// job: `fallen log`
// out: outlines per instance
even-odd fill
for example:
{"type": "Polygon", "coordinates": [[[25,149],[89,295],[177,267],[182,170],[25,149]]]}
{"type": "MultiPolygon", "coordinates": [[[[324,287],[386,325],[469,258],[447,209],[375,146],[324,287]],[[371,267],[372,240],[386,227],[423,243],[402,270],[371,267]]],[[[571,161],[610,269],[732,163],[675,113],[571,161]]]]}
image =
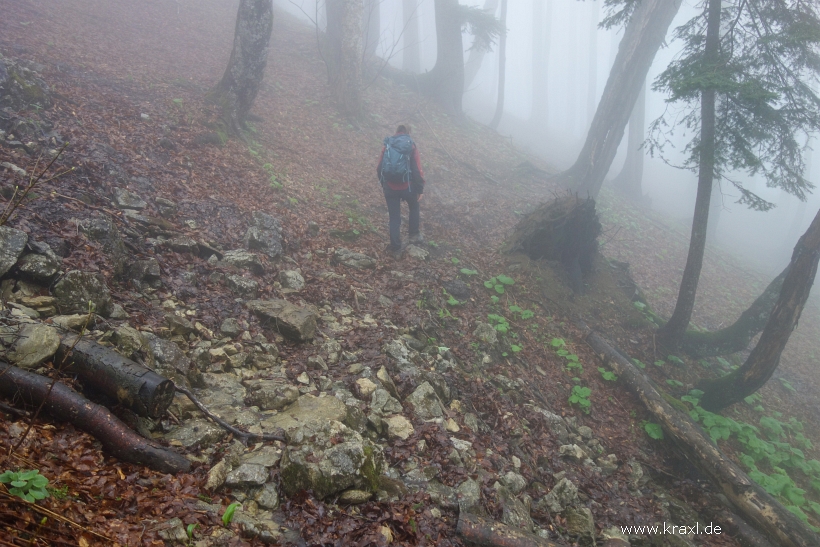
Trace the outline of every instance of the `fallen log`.
{"type": "Polygon", "coordinates": [[[113,350],[90,340],[69,335],[62,340],[54,361],[60,370],[76,374],[84,384],[111,398],[140,416],[159,418],[163,416],[173,401],[175,390],[173,382],[161,376],[148,368],[122,356],[113,350]]]}
{"type": "Polygon", "coordinates": [[[557,543],[541,538],[537,535],[508,526],[504,524],[462,511],[457,524],[457,533],[467,542],[474,545],[485,547],[567,547],[562,543],[557,543]]]}
{"type": "Polygon", "coordinates": [[[673,408],[661,395],[649,380],[621,353],[602,337],[581,322],[577,322],[584,332],[584,339],[596,353],[609,364],[628,388],[637,395],[686,458],[716,484],[744,519],[765,535],[773,544],[791,547],[815,547],[820,544],[820,537],[748,476],[737,464],[727,458],[703,431],[686,415],[673,408]]]}
{"type": "Polygon", "coordinates": [[[186,472],[190,470],[190,461],[183,456],[142,437],[127,427],[107,409],[88,400],[61,382],[0,362],[0,395],[19,406],[38,408],[42,405],[44,410],[57,419],[68,421],[76,427],[90,434],[100,441],[105,452],[123,461],[145,466],[163,473],[186,472]]]}

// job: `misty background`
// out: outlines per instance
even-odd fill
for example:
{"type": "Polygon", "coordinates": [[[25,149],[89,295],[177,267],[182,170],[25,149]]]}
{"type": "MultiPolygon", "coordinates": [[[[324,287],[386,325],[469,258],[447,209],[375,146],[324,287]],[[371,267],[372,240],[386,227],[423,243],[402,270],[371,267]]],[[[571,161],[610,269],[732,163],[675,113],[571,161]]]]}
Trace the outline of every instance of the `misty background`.
{"type": "MultiPolygon", "coordinates": [[[[545,0],[541,17],[534,17],[536,0],[515,0],[508,3],[507,22],[507,48],[504,113],[498,131],[511,137],[516,146],[540,156],[560,171],[572,164],[581,148],[605,84],[623,32],[622,27],[604,31],[598,25],[607,14],[602,0],[545,0]],[[531,124],[534,79],[540,76],[546,83],[547,123],[531,124]],[[537,46],[547,61],[545,66],[533,61],[537,46]]],[[[733,187],[724,181],[718,199],[714,199],[709,224],[717,223],[712,243],[741,256],[763,273],[774,276],[788,263],[797,240],[807,228],[820,204],[816,190],[805,203],[779,189],[767,187],[762,178],[750,178],[744,173],[733,173],[734,178],[742,180],[750,190],[776,205],[773,210],[763,213],[735,203],[739,197],[733,187]]],[[[671,140],[675,148],[667,147],[664,153],[666,160],[645,154],[643,190],[650,207],[689,234],[697,184],[696,173],[671,166],[682,162],[680,151],[691,137],[678,127],[671,140]]],[[[479,122],[489,123],[496,106],[499,62],[497,43],[484,57],[475,78],[465,88],[463,113],[479,122]]],[[[380,34],[377,39],[376,54],[398,68],[402,68],[407,45],[401,0],[381,0],[379,7],[380,34]]],[[[649,74],[645,118],[647,127],[666,110],[665,96],[650,89],[655,78],[677,54],[680,47],[670,30],[665,47],[658,52],[649,74]]],[[[434,0],[419,0],[418,17],[421,72],[432,69],[436,59],[434,0]]],[[[275,0],[274,4],[309,24],[323,25],[323,1],[315,0],[275,0]]],[[[699,9],[699,1],[685,0],[671,28],[675,28],[691,18],[699,9]]],[[[815,183],[820,173],[820,157],[806,149],[807,179],[815,183]]],[[[607,179],[614,177],[624,165],[626,134],[607,179]]],[[[465,62],[471,57],[472,36],[464,32],[465,62]]],[[[461,0],[462,4],[483,7],[486,0],[461,0]]]]}

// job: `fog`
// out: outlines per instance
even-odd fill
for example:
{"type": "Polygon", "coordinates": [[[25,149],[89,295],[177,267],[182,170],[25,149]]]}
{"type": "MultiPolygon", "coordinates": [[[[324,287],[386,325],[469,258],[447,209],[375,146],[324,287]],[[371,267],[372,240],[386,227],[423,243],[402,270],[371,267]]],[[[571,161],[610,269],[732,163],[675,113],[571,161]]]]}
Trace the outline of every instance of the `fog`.
{"type": "MultiPolygon", "coordinates": [[[[498,132],[511,137],[516,145],[542,157],[557,169],[568,168],[579,152],[606,81],[622,34],[622,29],[603,30],[596,27],[606,14],[603,1],[547,0],[546,15],[542,22],[534,21],[534,0],[509,1],[506,27],[508,31],[504,113],[498,132]],[[533,77],[537,69],[545,72],[548,108],[547,122],[536,128],[529,122],[533,106],[533,77]],[[545,66],[535,67],[533,61],[533,38],[545,39],[549,52],[545,66]]],[[[731,173],[733,179],[743,181],[749,189],[777,206],[769,212],[754,211],[736,203],[739,194],[726,180],[721,183],[721,198],[710,214],[710,223],[717,222],[714,244],[740,255],[761,272],[774,276],[788,263],[797,238],[806,230],[820,204],[818,193],[811,194],[805,203],[777,188],[767,188],[763,179],[750,179],[745,173],[731,173]]],[[[682,162],[680,152],[691,137],[679,129],[671,140],[675,147],[665,149],[666,160],[645,155],[643,189],[653,209],[684,227],[689,225],[693,212],[697,181],[696,173],[671,167],[682,162]]],[[[496,106],[499,57],[497,44],[484,58],[476,77],[464,91],[464,113],[482,123],[489,123],[496,106]]],[[[679,51],[681,45],[673,39],[671,31],[697,13],[698,1],[685,0],[667,36],[667,45],[657,54],[648,79],[646,118],[647,126],[667,109],[664,94],[651,90],[651,83],[679,51]]],[[[404,53],[402,0],[382,0],[380,4],[380,33],[376,54],[401,69],[404,53]]],[[[436,55],[434,0],[419,0],[419,41],[422,72],[434,67],[436,55]]],[[[299,17],[311,24],[317,13],[320,26],[323,18],[314,0],[275,0],[278,7],[299,17]]],[[[820,178],[820,155],[807,150],[807,178],[813,182],[820,178]]],[[[617,175],[624,161],[625,137],[609,175],[617,175]]],[[[472,36],[464,33],[465,60],[469,59],[472,36]]],[[[462,4],[483,7],[486,0],[459,0],[462,4]]]]}

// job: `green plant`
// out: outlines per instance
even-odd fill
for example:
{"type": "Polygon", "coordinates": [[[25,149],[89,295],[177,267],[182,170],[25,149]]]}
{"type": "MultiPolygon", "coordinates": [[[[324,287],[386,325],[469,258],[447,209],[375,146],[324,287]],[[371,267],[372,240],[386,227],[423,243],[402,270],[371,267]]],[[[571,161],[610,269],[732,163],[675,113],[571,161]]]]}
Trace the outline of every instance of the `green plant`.
{"type": "Polygon", "coordinates": [[[228,506],[223,514],[222,519],[223,525],[227,528],[234,518],[234,514],[237,508],[242,506],[239,502],[233,502],[228,506]]]}
{"type": "Polygon", "coordinates": [[[649,437],[656,440],[660,440],[664,439],[662,427],[658,424],[646,421],[642,422],[642,426],[645,431],[649,437]]]}
{"type": "Polygon", "coordinates": [[[456,265],[460,263],[460,260],[456,257],[451,257],[451,259],[450,259],[453,264],[456,265]]]}
{"type": "Polygon", "coordinates": [[[22,470],[18,472],[8,470],[0,475],[0,482],[6,485],[10,494],[21,498],[29,502],[33,503],[37,500],[44,499],[50,495],[47,489],[48,479],[40,474],[39,470],[22,470]]]}
{"type": "Polygon", "coordinates": [[[483,283],[486,288],[494,290],[497,294],[505,294],[505,286],[512,286],[515,282],[512,278],[502,274],[489,279],[483,283]]]}
{"type": "Polygon", "coordinates": [[[683,365],[685,364],[683,360],[678,357],[673,355],[669,355],[667,358],[668,361],[674,364],[679,365],[683,365]]]}
{"type": "Polygon", "coordinates": [[[571,394],[568,400],[569,403],[578,405],[586,414],[589,414],[591,407],[591,402],[589,398],[591,394],[591,389],[587,387],[577,385],[572,388],[571,394]]]}
{"type": "Polygon", "coordinates": [[[637,359],[633,358],[632,360],[634,365],[641,369],[645,369],[646,368],[646,364],[641,361],[637,359]]]}
{"type": "Polygon", "coordinates": [[[478,275],[478,271],[471,269],[467,268],[463,268],[459,270],[461,274],[469,277],[470,276],[478,275]]]}
{"type": "Polygon", "coordinates": [[[67,485],[64,485],[58,488],[52,488],[48,487],[47,490],[52,497],[59,500],[63,500],[68,498],[69,490],[67,485]]]}
{"type": "Polygon", "coordinates": [[[199,523],[191,523],[187,525],[186,530],[186,534],[188,538],[190,545],[193,541],[193,538],[194,530],[199,527],[199,523]]]}
{"type": "Polygon", "coordinates": [[[500,315],[496,314],[488,314],[488,319],[491,325],[493,325],[496,330],[501,333],[507,333],[510,326],[508,320],[504,317],[500,315]]]}
{"type": "Polygon", "coordinates": [[[681,381],[674,379],[667,379],[666,382],[669,385],[675,387],[681,387],[684,385],[681,381]]]}
{"type": "Polygon", "coordinates": [[[602,376],[604,380],[609,381],[617,381],[618,377],[613,372],[609,371],[602,367],[598,367],[598,369],[602,376]]]}
{"type": "Polygon", "coordinates": [[[514,317],[517,313],[519,315],[520,319],[524,320],[531,319],[535,315],[533,311],[528,309],[523,309],[516,305],[512,305],[508,308],[514,317]]]}

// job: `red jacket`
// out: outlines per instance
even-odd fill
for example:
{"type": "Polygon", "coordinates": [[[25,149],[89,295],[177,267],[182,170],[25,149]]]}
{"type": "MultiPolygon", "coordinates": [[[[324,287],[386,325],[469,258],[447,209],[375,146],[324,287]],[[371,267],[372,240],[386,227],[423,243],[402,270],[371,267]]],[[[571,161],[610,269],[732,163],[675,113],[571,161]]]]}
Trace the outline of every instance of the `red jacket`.
{"type": "MultiPolygon", "coordinates": [[[[420,159],[420,154],[414,142],[413,145],[413,154],[411,159],[410,157],[411,182],[403,182],[399,183],[385,182],[392,190],[400,191],[408,189],[411,183],[414,191],[419,194],[423,194],[425,182],[424,175],[420,159]]],[[[377,177],[381,182],[381,168],[385,149],[383,146],[377,166],[377,177]]]]}

